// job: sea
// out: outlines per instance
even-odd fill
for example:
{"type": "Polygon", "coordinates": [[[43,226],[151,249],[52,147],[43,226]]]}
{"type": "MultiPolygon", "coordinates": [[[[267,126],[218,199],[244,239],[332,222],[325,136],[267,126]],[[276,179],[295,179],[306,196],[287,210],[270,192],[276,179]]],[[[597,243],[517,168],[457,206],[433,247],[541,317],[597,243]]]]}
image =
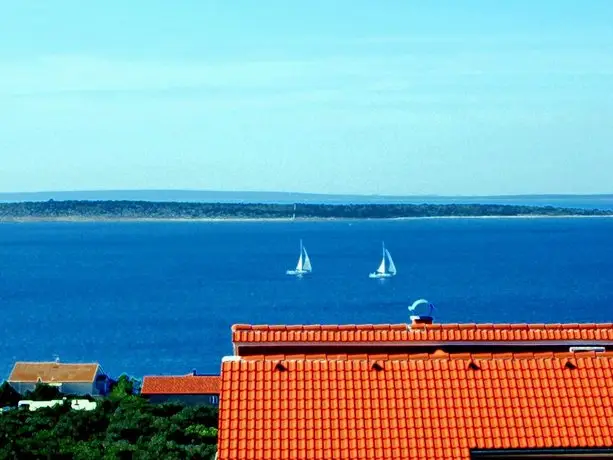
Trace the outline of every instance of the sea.
{"type": "Polygon", "coordinates": [[[544,323],[613,321],[613,218],[450,218],[444,219],[265,222],[41,222],[0,224],[0,378],[7,377],[15,360],[31,360],[73,362],[99,362],[109,375],[185,374],[194,369],[202,373],[219,373],[221,357],[232,354],[231,324],[317,324],[398,323],[409,322],[408,305],[421,297],[435,304],[435,322],[544,323]],[[396,277],[382,281],[367,277],[380,264],[382,240],[392,255],[398,270],[396,277]],[[313,273],[301,279],[284,274],[296,265],[302,238],[313,263],[313,273]]]}

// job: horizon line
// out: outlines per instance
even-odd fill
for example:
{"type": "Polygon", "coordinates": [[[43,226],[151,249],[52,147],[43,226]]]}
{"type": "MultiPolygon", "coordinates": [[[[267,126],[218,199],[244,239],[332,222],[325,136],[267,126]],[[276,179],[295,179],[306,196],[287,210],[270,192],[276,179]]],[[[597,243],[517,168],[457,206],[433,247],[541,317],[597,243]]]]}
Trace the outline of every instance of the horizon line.
{"type": "Polygon", "coordinates": [[[374,197],[383,198],[502,198],[535,197],[608,197],[613,196],[613,192],[589,193],[527,193],[505,194],[405,194],[339,193],[318,192],[284,191],[256,190],[258,191],[238,190],[184,189],[145,188],[143,189],[92,189],[58,190],[20,191],[14,192],[0,191],[0,196],[7,195],[32,195],[55,194],[104,193],[136,193],[140,192],[187,193],[202,193],[231,194],[235,195],[242,194],[296,195],[300,195],[326,197],[363,197],[372,198],[374,197]]]}

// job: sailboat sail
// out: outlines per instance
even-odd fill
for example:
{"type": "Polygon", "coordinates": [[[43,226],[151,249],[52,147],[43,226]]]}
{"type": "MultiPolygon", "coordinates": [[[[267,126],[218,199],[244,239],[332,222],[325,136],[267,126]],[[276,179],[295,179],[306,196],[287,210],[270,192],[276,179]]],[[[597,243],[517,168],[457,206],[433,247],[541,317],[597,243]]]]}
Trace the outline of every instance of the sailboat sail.
{"type": "Polygon", "coordinates": [[[380,265],[377,270],[376,272],[380,274],[384,274],[386,270],[386,251],[384,243],[382,243],[382,259],[380,265]]]}
{"type": "Polygon", "coordinates": [[[302,251],[301,251],[299,259],[296,267],[296,271],[299,271],[303,270],[303,256],[302,251]]]}
{"type": "Polygon", "coordinates": [[[380,265],[378,269],[377,268],[377,273],[383,274],[384,273],[385,273],[386,266],[385,261],[385,257],[383,257],[380,265]]]}
{"type": "Polygon", "coordinates": [[[391,275],[395,275],[397,272],[395,265],[391,256],[391,255],[387,249],[385,251],[387,257],[389,261],[388,271],[391,275]]]}
{"type": "Polygon", "coordinates": [[[312,271],[312,267],[310,259],[306,250],[306,248],[303,248],[304,256],[303,270],[308,272],[312,271]]]}

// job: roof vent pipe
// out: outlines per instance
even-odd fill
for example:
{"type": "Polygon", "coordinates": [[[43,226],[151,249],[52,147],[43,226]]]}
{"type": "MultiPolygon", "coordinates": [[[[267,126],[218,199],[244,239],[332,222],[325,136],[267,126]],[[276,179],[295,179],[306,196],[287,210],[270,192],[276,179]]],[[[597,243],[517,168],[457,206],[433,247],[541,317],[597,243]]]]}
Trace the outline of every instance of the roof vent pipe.
{"type": "Polygon", "coordinates": [[[435,307],[432,303],[425,299],[419,299],[412,303],[408,308],[410,314],[410,318],[412,325],[425,324],[433,324],[433,311],[435,307]],[[422,309],[427,306],[428,310],[427,314],[421,315],[415,315],[415,310],[422,309]]]}
{"type": "Polygon", "coordinates": [[[413,326],[414,325],[427,324],[432,324],[433,322],[433,317],[429,316],[410,316],[411,321],[413,326]]]}

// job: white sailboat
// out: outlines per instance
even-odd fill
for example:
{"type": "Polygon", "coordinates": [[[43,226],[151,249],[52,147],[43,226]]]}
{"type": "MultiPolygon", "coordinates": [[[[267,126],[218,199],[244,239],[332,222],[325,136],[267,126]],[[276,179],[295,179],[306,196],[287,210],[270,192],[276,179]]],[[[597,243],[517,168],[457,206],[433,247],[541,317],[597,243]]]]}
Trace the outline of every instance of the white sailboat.
{"type": "Polygon", "coordinates": [[[382,259],[380,264],[378,268],[375,272],[369,274],[369,278],[377,279],[388,278],[396,275],[397,271],[394,263],[390,253],[385,247],[385,243],[382,243],[382,259]]]}
{"type": "Polygon", "coordinates": [[[286,271],[286,274],[296,276],[302,276],[308,274],[312,272],[312,265],[308,254],[303,244],[302,240],[300,240],[300,253],[298,261],[295,269],[286,271]]]}

